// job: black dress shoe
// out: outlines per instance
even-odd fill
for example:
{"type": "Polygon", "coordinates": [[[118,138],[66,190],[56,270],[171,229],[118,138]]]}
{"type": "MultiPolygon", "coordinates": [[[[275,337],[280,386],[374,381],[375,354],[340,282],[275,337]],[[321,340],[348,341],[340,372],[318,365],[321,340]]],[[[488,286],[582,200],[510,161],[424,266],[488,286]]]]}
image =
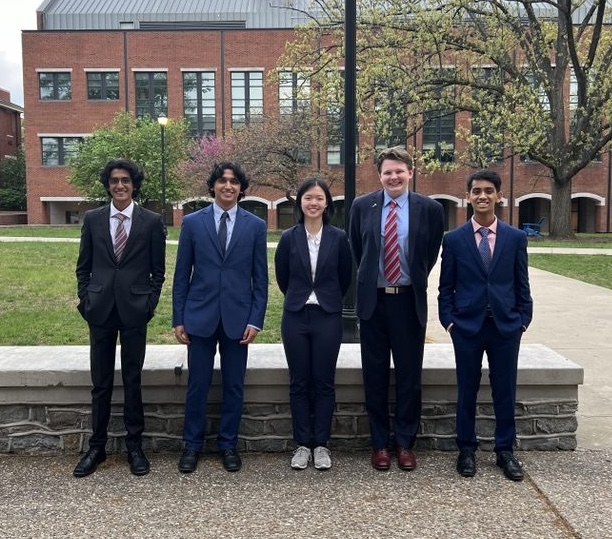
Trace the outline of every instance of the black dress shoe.
{"type": "Polygon", "coordinates": [[[464,477],[473,477],[476,473],[476,465],[475,452],[470,449],[461,449],[458,456],[457,461],[457,470],[460,475],[464,477]]]}
{"type": "Polygon", "coordinates": [[[236,449],[226,449],[221,451],[221,455],[224,467],[226,471],[231,472],[235,472],[241,470],[242,462],[239,454],[236,449]]]}
{"type": "Polygon", "coordinates": [[[196,470],[199,458],[199,452],[185,449],[183,452],[178,464],[178,468],[180,472],[185,473],[191,473],[196,470]]]}
{"type": "Polygon", "coordinates": [[[145,454],[142,449],[138,448],[128,452],[128,461],[130,468],[131,473],[137,476],[142,476],[148,474],[150,470],[150,464],[145,454]]]}
{"type": "Polygon", "coordinates": [[[90,448],[83,458],[79,462],[72,473],[76,477],[84,477],[94,473],[98,465],[106,460],[106,456],[105,449],[94,447],[95,448],[90,448]]]}
{"type": "Polygon", "coordinates": [[[496,465],[503,469],[504,475],[509,479],[515,481],[523,481],[523,471],[520,463],[511,452],[500,452],[497,456],[496,465]]]}

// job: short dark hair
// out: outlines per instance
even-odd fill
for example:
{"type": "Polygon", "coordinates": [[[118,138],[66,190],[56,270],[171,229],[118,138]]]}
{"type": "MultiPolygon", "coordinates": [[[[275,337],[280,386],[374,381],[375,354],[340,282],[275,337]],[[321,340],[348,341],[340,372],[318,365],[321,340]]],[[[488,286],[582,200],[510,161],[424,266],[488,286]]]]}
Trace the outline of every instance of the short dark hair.
{"type": "Polygon", "coordinates": [[[249,180],[244,171],[237,163],[226,161],[214,165],[213,169],[207,181],[208,192],[214,199],[214,185],[217,180],[221,179],[225,170],[231,170],[240,184],[240,193],[238,197],[238,201],[245,197],[245,192],[249,185],[249,180]]]}
{"type": "Polygon", "coordinates": [[[136,198],[139,197],[141,185],[144,180],[144,174],[140,168],[133,161],[120,158],[108,162],[102,170],[100,174],[100,180],[109,196],[112,196],[109,187],[109,182],[112,171],[116,169],[126,170],[128,172],[132,182],[133,188],[132,198],[136,198]]]}
{"type": "Polygon", "coordinates": [[[381,151],[376,158],[376,164],[378,172],[380,173],[383,161],[387,159],[393,160],[400,161],[404,162],[407,166],[409,170],[413,170],[414,164],[412,157],[405,149],[399,146],[387,148],[381,151]]]}
{"type": "Polygon", "coordinates": [[[480,170],[473,173],[468,177],[467,184],[467,192],[470,192],[472,187],[473,182],[477,180],[483,180],[490,181],[494,185],[496,192],[499,192],[501,188],[501,179],[498,173],[494,171],[485,169],[484,170],[480,170]]]}
{"type": "Polygon", "coordinates": [[[314,187],[319,186],[324,192],[327,205],[323,213],[322,218],[324,224],[328,224],[334,212],[333,199],[329,188],[326,182],[319,178],[313,177],[305,180],[298,188],[296,195],[296,212],[298,223],[304,223],[304,214],[301,205],[301,201],[305,193],[314,187]]]}

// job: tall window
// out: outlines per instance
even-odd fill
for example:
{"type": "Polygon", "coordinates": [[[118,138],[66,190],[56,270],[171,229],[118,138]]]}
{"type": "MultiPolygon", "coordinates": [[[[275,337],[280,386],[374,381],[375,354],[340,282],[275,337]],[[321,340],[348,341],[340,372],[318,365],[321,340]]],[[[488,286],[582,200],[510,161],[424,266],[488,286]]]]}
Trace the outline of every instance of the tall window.
{"type": "Polygon", "coordinates": [[[42,166],[62,166],[67,165],[70,158],[75,156],[78,150],[79,143],[83,140],[81,137],[41,137],[42,155],[42,166]]]}
{"type": "Polygon", "coordinates": [[[453,112],[448,110],[440,110],[436,111],[429,111],[424,113],[423,140],[423,151],[429,153],[431,157],[441,162],[452,162],[454,159],[455,137],[455,116],[453,112]]]}
{"type": "Polygon", "coordinates": [[[41,100],[71,100],[71,72],[39,72],[39,95],[41,100]]]}
{"type": "Polygon", "coordinates": [[[115,71],[113,72],[87,72],[87,100],[119,100],[119,72],[115,71]]]}
{"type": "Polygon", "coordinates": [[[259,71],[237,71],[231,73],[231,95],[232,117],[232,128],[238,128],[247,125],[251,122],[263,119],[263,72],[259,71]]]}
{"type": "Polygon", "coordinates": [[[167,100],[168,96],[167,87],[167,72],[135,72],[135,79],[136,109],[136,117],[141,118],[149,117],[156,119],[162,114],[167,115],[167,100]]]}
{"type": "Polygon", "coordinates": [[[281,114],[292,114],[309,110],[310,100],[310,79],[306,74],[290,71],[281,71],[279,74],[279,109],[281,114]]]}
{"type": "Polygon", "coordinates": [[[382,103],[376,103],[375,107],[376,117],[375,148],[377,153],[386,148],[398,146],[405,148],[407,140],[407,110],[404,99],[400,96],[395,95],[391,92],[384,112],[382,103]]]}
{"type": "Polygon", "coordinates": [[[183,72],[183,87],[184,115],[190,126],[190,132],[192,136],[202,135],[209,136],[214,136],[216,132],[215,80],[215,72],[183,72]]]}
{"type": "Polygon", "coordinates": [[[327,165],[339,165],[344,163],[345,148],[344,125],[344,108],[338,105],[334,106],[330,105],[327,111],[327,165]]]}

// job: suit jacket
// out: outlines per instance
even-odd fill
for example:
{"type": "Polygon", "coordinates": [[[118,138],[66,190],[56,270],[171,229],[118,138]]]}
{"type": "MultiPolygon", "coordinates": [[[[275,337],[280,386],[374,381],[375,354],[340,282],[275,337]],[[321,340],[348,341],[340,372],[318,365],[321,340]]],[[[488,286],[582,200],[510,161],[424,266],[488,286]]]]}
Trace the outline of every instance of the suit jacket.
{"type": "Polygon", "coordinates": [[[161,216],[138,205],[134,205],[130,233],[120,261],[115,260],[110,228],[110,205],[86,211],[82,228],[79,254],[76,269],[79,303],[77,307],[84,319],[92,325],[104,325],[115,305],[123,325],[134,327],[144,325],[152,318],[160,297],[162,286],[165,279],[165,255],[166,243],[165,232],[161,216]]]}
{"type": "Polygon", "coordinates": [[[306,229],[303,224],[299,224],[283,232],[278,244],[275,256],[275,270],[277,283],[284,296],[284,308],[290,311],[299,311],[305,304],[312,291],[315,291],[318,301],[323,310],[330,313],[342,312],[342,300],[350,285],[352,276],[352,258],[347,236],[344,231],[329,224],[323,226],[314,280],[312,276],[306,229]]]}
{"type": "Polygon", "coordinates": [[[525,233],[498,220],[495,247],[488,273],[484,269],[478,250],[471,221],[467,222],[445,236],[443,243],[442,260],[438,301],[440,322],[446,329],[452,323],[468,335],[473,335],[481,328],[484,321],[486,308],[490,306],[495,324],[502,335],[508,336],[524,327],[528,327],[532,318],[533,306],[530,290],[528,275],[527,237],[525,233]]]}
{"type": "MultiPolygon", "coordinates": [[[[360,196],[353,203],[350,213],[350,229],[349,233],[353,254],[357,265],[356,312],[358,318],[368,320],[372,316],[377,302],[377,285],[381,244],[381,221],[384,198],[383,190],[360,196]]],[[[427,324],[427,294],[428,276],[437,260],[444,229],[444,217],[442,205],[435,200],[411,191],[408,198],[409,211],[408,265],[415,298],[416,312],[422,327],[427,324]]]]}
{"type": "Polygon", "coordinates": [[[265,221],[238,206],[230,242],[223,258],[214,220],[213,206],[211,205],[184,217],[178,248],[173,287],[173,326],[183,325],[187,333],[207,338],[216,331],[220,321],[227,336],[232,339],[241,339],[248,324],[262,330],[268,297],[267,232],[265,221]]]}

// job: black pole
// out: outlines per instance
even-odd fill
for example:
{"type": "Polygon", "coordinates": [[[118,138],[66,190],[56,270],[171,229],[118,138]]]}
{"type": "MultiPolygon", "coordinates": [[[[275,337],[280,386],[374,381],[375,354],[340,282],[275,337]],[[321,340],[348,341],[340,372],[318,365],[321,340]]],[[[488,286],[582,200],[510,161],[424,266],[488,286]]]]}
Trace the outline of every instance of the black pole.
{"type": "MultiPolygon", "coordinates": [[[[349,231],[349,214],[352,203],[355,197],[356,153],[356,127],[357,123],[356,110],[356,0],[345,0],[345,86],[344,127],[344,156],[345,206],[345,231],[349,231]]],[[[354,306],[355,290],[353,277],[353,282],[344,299],[343,316],[343,342],[348,343],[360,342],[356,315],[354,306]]]]}
{"type": "Polygon", "coordinates": [[[166,222],[166,216],[165,212],[166,200],[166,181],[165,158],[165,127],[162,123],[161,128],[161,211],[162,221],[164,226],[164,230],[167,235],[166,222]]]}

